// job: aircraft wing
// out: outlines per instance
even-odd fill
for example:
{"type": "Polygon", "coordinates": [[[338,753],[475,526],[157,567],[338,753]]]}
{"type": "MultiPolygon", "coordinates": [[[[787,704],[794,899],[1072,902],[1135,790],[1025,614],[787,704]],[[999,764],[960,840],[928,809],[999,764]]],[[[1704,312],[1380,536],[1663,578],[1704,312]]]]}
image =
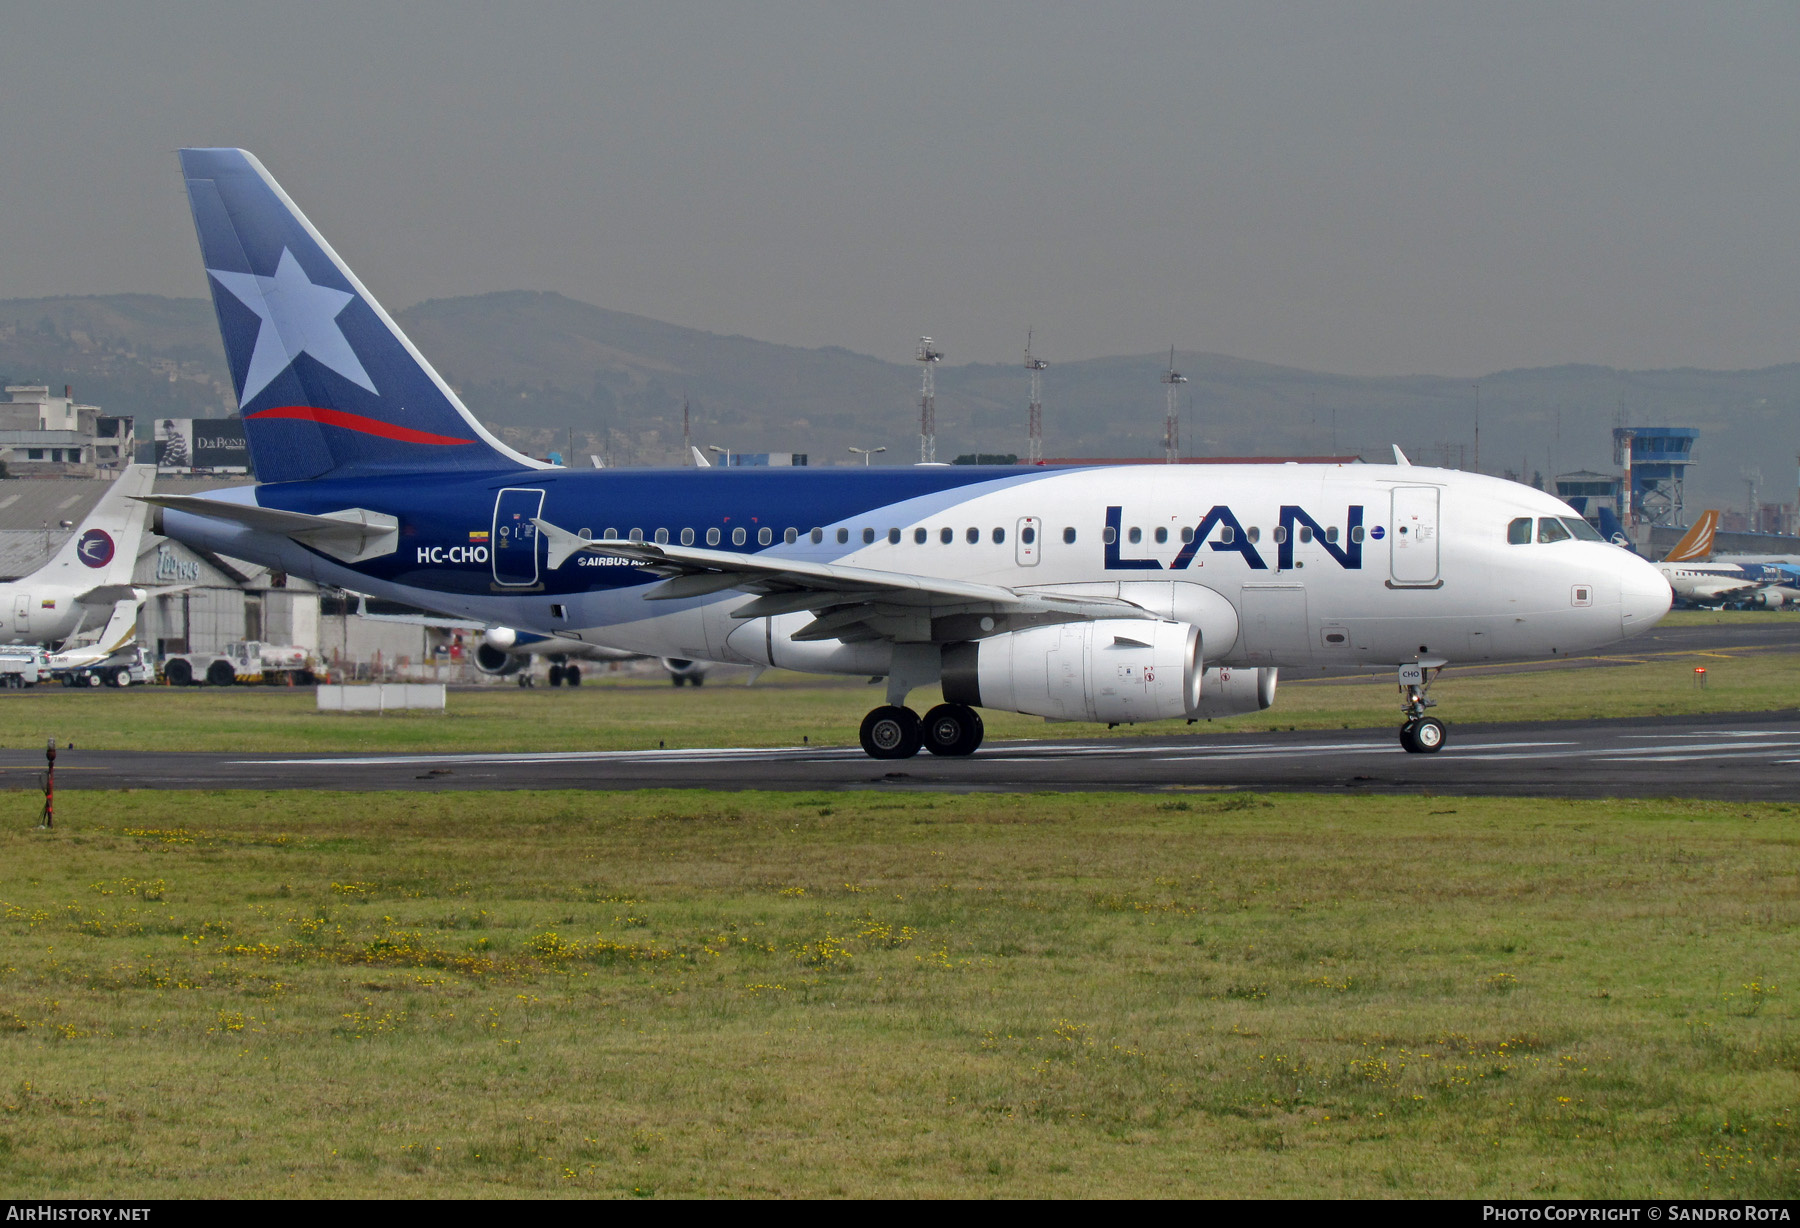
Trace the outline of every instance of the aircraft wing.
{"type": "Polygon", "coordinates": [[[140,500],[155,506],[243,525],[254,530],[280,534],[350,564],[392,553],[398,542],[398,519],[388,514],[357,508],[316,515],[221,501],[197,496],[169,495],[140,496],[140,500]]]}
{"type": "Polygon", "coordinates": [[[84,605],[111,605],[123,601],[143,602],[147,595],[147,590],[142,587],[127,585],[107,584],[88,589],[77,596],[75,601],[84,605]]]}
{"type": "Polygon", "coordinates": [[[793,634],[795,640],[888,638],[901,629],[917,635],[920,620],[959,616],[995,619],[983,632],[1047,623],[1113,618],[1155,619],[1159,616],[1131,602],[1117,598],[1015,589],[993,584],[726,551],[645,542],[585,539],[541,519],[534,521],[548,541],[548,566],[553,571],[581,552],[631,559],[666,579],[645,594],[651,601],[684,598],[735,589],[758,596],[732,612],[734,617],[746,619],[805,611],[814,613],[814,621],[793,634]]]}

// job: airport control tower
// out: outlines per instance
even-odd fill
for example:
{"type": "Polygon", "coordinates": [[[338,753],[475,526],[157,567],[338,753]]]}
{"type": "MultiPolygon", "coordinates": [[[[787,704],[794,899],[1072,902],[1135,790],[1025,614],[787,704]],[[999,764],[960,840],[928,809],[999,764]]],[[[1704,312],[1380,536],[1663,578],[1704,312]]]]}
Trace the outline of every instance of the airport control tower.
{"type": "Polygon", "coordinates": [[[1685,471],[1693,462],[1692,451],[1699,434],[1698,428],[1656,427],[1620,427],[1613,429],[1615,462],[1621,466],[1621,493],[1626,497],[1621,517],[1628,525],[1686,525],[1683,498],[1685,471]]]}

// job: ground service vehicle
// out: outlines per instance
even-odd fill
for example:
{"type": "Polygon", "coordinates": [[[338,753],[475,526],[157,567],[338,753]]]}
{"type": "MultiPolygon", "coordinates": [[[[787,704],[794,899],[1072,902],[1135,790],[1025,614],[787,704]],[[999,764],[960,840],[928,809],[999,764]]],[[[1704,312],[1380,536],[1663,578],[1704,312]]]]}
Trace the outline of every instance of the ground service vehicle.
{"type": "Polygon", "coordinates": [[[47,653],[37,645],[11,645],[0,647],[0,687],[14,689],[32,686],[49,678],[50,672],[47,653]]]}
{"type": "Polygon", "coordinates": [[[175,686],[198,685],[227,686],[236,683],[311,685],[315,680],[309,654],[300,647],[271,645],[255,641],[228,643],[222,653],[179,653],[166,655],[161,667],[163,681],[175,686]]]}
{"type": "Polygon", "coordinates": [[[103,686],[122,688],[154,681],[156,674],[141,647],[133,643],[128,649],[119,652],[106,659],[69,667],[54,667],[55,676],[67,687],[97,688],[103,686]]]}

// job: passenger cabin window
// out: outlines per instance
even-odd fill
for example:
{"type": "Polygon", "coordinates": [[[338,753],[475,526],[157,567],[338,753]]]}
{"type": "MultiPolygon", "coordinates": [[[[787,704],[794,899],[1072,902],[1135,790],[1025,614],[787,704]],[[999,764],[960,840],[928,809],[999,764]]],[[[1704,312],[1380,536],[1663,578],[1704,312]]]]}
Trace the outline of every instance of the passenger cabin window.
{"type": "Polygon", "coordinates": [[[1509,523],[1507,533],[1507,540],[1509,544],[1529,544],[1532,539],[1532,519],[1528,517],[1514,519],[1509,523]]]}
{"type": "Polygon", "coordinates": [[[758,541],[760,545],[766,546],[771,544],[773,539],[773,530],[769,527],[762,527],[758,533],[758,541]]]}
{"type": "Polygon", "coordinates": [[[1131,544],[1139,544],[1142,540],[1142,532],[1140,528],[1134,526],[1128,530],[1128,539],[1131,544]]]}
{"type": "Polygon", "coordinates": [[[634,527],[629,532],[628,537],[631,542],[643,542],[643,531],[639,528],[634,527]]]}
{"type": "Polygon", "coordinates": [[[899,544],[901,541],[901,531],[897,528],[889,528],[887,538],[889,544],[899,544]]]}
{"type": "Polygon", "coordinates": [[[1278,544],[1286,542],[1287,538],[1287,528],[1283,525],[1279,525],[1274,528],[1272,536],[1274,541],[1278,544]]]}
{"type": "Polygon", "coordinates": [[[1326,541],[1332,543],[1337,543],[1339,536],[1339,530],[1337,526],[1329,526],[1326,531],[1326,541]]]}
{"type": "Polygon", "coordinates": [[[1074,544],[1077,540],[1077,532],[1075,528],[1071,527],[1065,527],[1062,537],[1064,544],[1074,544]]]}
{"type": "Polygon", "coordinates": [[[871,528],[865,527],[862,531],[862,543],[866,545],[874,543],[875,537],[875,531],[871,528]]]}
{"type": "Polygon", "coordinates": [[[731,539],[734,546],[742,546],[746,544],[747,535],[745,528],[740,526],[733,529],[731,539]]]}
{"type": "Polygon", "coordinates": [[[1221,527],[1220,538],[1221,543],[1228,545],[1233,544],[1235,537],[1235,531],[1231,525],[1226,525],[1221,527]]]}
{"type": "Polygon", "coordinates": [[[1365,537],[1365,531],[1363,526],[1358,525],[1352,528],[1350,535],[1351,542],[1360,543],[1364,541],[1365,537]]]}
{"type": "Polygon", "coordinates": [[[1104,544],[1111,545],[1115,543],[1117,539],[1116,529],[1109,525],[1104,528],[1102,536],[1104,544]]]}
{"type": "Polygon", "coordinates": [[[1573,535],[1562,524],[1558,519],[1545,517],[1538,520],[1538,542],[1543,543],[1550,543],[1560,541],[1570,540],[1573,535]]]}
{"type": "Polygon", "coordinates": [[[838,544],[847,544],[849,540],[849,529],[840,527],[836,532],[836,540],[838,544]]]}
{"type": "Polygon", "coordinates": [[[939,538],[942,544],[950,544],[954,538],[954,530],[946,526],[940,530],[939,538]]]}
{"type": "Polygon", "coordinates": [[[1249,542],[1256,543],[1260,540],[1260,532],[1259,528],[1255,526],[1247,527],[1246,535],[1249,542]]]}
{"type": "Polygon", "coordinates": [[[1029,546],[1035,542],[1036,535],[1036,531],[1033,527],[1027,526],[1020,530],[1020,538],[1022,543],[1029,546]]]}
{"type": "Polygon", "coordinates": [[[784,532],[783,539],[785,544],[794,544],[798,539],[799,534],[797,529],[793,527],[788,527],[784,532]]]}
{"type": "Polygon", "coordinates": [[[992,532],[992,542],[997,545],[1004,544],[1006,537],[1006,531],[1002,528],[996,527],[992,532]]]}
{"type": "Polygon", "coordinates": [[[1299,538],[1302,543],[1309,543],[1313,541],[1314,535],[1311,526],[1301,526],[1299,530],[1299,538]]]}
{"type": "Polygon", "coordinates": [[[1184,545],[1193,542],[1194,530],[1192,526],[1183,526],[1180,533],[1180,539],[1184,545]]]}
{"type": "Polygon", "coordinates": [[[923,527],[915,528],[914,535],[914,540],[915,544],[923,544],[927,541],[928,534],[927,530],[923,527]]]}
{"type": "Polygon", "coordinates": [[[1168,531],[1166,527],[1158,527],[1154,533],[1154,540],[1159,544],[1163,544],[1167,542],[1168,538],[1168,531]]]}
{"type": "Polygon", "coordinates": [[[654,538],[657,544],[667,544],[669,540],[669,531],[665,528],[659,528],[655,530],[654,538]]]}
{"type": "Polygon", "coordinates": [[[694,544],[695,538],[695,534],[693,528],[683,528],[680,533],[680,543],[684,546],[690,546],[694,544]]]}
{"type": "Polygon", "coordinates": [[[616,528],[608,527],[603,532],[603,540],[615,540],[619,537],[616,528]]]}
{"type": "Polygon", "coordinates": [[[708,546],[716,546],[720,544],[721,536],[720,528],[715,527],[707,529],[706,538],[706,542],[708,546]]]}
{"type": "Polygon", "coordinates": [[[973,545],[979,543],[981,534],[979,529],[975,527],[969,527],[966,531],[965,538],[967,543],[973,545]]]}
{"type": "Polygon", "coordinates": [[[810,531],[810,542],[815,545],[823,543],[824,532],[822,528],[816,527],[810,531]]]}

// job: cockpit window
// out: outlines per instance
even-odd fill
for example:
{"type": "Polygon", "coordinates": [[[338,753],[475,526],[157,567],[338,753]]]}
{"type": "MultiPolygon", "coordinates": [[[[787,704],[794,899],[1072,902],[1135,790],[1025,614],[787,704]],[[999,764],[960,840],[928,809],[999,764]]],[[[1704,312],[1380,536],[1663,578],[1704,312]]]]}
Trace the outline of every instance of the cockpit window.
{"type": "Polygon", "coordinates": [[[1532,518],[1526,517],[1512,520],[1508,525],[1507,538],[1509,544],[1529,544],[1532,539],[1532,518]]]}
{"type": "Polygon", "coordinates": [[[1538,520],[1538,542],[1543,543],[1549,543],[1571,539],[1573,535],[1560,521],[1554,518],[1545,517],[1538,520]]]}
{"type": "Polygon", "coordinates": [[[1560,520],[1573,534],[1578,540],[1597,541],[1604,541],[1604,537],[1584,519],[1577,517],[1564,517],[1560,520]]]}

